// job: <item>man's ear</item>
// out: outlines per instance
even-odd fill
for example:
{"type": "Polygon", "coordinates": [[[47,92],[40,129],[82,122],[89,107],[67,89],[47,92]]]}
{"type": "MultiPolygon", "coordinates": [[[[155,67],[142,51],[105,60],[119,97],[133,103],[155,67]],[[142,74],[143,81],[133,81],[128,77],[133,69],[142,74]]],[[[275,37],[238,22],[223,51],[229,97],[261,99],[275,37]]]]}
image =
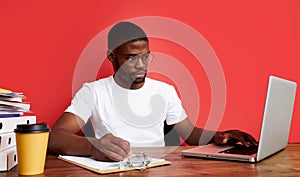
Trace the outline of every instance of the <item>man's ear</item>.
{"type": "Polygon", "coordinates": [[[107,50],[107,57],[110,62],[114,62],[115,59],[113,51],[109,50],[107,50]]]}

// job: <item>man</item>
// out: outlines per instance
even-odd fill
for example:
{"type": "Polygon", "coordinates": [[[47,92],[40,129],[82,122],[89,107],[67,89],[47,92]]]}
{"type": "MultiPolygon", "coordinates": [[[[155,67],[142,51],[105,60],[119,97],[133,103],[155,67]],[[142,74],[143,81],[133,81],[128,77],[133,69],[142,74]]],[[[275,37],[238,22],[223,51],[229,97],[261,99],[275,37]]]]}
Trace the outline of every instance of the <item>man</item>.
{"type": "MultiPolygon", "coordinates": [[[[144,31],[139,27],[129,22],[122,22],[115,25],[110,31],[108,35],[108,50],[107,55],[114,68],[114,75],[91,83],[87,83],[78,91],[73,99],[71,104],[55,124],[50,134],[49,145],[49,150],[56,153],[63,154],[83,156],[90,156],[97,160],[107,161],[111,160],[116,161],[120,161],[127,157],[130,152],[130,147],[145,146],[165,146],[163,130],[165,122],[172,126],[187,144],[194,145],[199,145],[200,138],[204,130],[200,128],[196,128],[189,120],[183,108],[180,100],[173,86],[146,77],[148,65],[154,57],[150,52],[148,39],[144,31]],[[85,137],[77,134],[83,127],[90,118],[95,134],[95,138],[85,137]]],[[[244,132],[237,130],[230,130],[223,132],[216,132],[211,141],[218,144],[241,143],[246,146],[257,145],[256,140],[250,135],[244,132]]]]}

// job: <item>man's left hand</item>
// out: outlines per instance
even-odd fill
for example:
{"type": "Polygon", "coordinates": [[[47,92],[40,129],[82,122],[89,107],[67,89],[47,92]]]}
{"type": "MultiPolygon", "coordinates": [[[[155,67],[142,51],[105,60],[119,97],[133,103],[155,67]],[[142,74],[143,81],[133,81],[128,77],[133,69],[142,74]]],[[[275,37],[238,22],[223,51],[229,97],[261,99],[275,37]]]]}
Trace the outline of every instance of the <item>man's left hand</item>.
{"type": "Polygon", "coordinates": [[[243,132],[239,130],[227,130],[229,131],[220,132],[216,132],[215,136],[214,137],[214,142],[219,145],[224,145],[226,144],[231,145],[235,144],[240,143],[247,147],[252,146],[257,146],[258,144],[258,143],[250,134],[243,132]]]}

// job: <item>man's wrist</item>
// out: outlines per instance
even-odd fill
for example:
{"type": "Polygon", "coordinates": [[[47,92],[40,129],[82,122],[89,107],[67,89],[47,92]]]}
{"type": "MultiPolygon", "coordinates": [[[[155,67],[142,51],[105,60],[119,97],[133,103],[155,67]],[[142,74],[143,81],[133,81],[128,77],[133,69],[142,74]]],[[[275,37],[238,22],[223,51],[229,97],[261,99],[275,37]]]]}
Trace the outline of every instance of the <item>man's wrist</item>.
{"type": "Polygon", "coordinates": [[[221,133],[221,131],[215,131],[214,135],[210,141],[209,140],[208,144],[215,143],[215,139],[216,135],[221,133]]]}

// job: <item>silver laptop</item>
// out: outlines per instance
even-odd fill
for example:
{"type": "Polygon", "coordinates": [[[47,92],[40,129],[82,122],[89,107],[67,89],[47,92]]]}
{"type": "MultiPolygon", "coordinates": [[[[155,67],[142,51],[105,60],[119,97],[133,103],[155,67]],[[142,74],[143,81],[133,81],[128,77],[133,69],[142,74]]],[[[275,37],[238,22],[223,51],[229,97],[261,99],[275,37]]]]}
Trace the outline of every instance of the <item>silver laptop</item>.
{"type": "Polygon", "coordinates": [[[268,88],[265,105],[264,112],[260,134],[259,143],[258,147],[255,147],[252,149],[247,148],[245,153],[241,146],[218,146],[214,144],[210,144],[189,149],[181,151],[184,156],[188,156],[219,159],[240,161],[249,162],[257,162],[262,160],[285,148],[287,146],[289,137],[290,127],[294,105],[297,84],[294,82],[273,76],[270,76],[269,79],[268,88]]]}

